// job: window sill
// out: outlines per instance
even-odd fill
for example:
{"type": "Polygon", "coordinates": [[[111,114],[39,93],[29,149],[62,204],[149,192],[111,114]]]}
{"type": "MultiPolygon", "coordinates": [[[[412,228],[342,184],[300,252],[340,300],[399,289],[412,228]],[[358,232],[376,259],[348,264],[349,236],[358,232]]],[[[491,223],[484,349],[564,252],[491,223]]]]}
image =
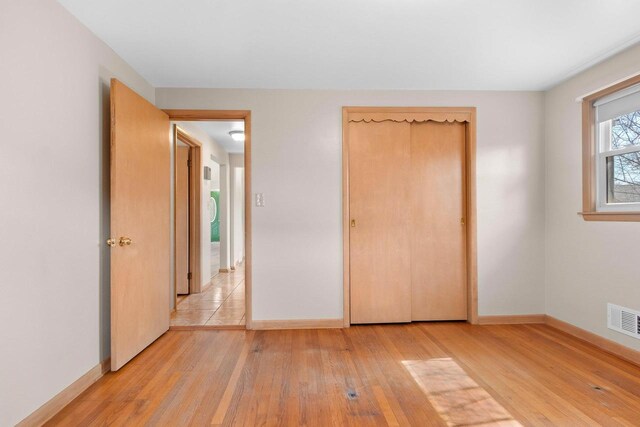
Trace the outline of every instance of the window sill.
{"type": "Polygon", "coordinates": [[[631,222],[640,222],[640,212],[635,211],[623,212],[579,212],[578,214],[582,216],[585,221],[608,221],[631,222]]]}

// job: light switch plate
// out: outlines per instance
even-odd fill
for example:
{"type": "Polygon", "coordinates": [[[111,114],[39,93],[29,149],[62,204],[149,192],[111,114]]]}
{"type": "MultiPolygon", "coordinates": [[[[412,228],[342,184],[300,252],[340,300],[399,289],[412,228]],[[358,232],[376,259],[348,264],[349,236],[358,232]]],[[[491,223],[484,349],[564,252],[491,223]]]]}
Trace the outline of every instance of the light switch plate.
{"type": "Polygon", "coordinates": [[[255,196],[255,203],[256,207],[264,207],[264,197],[263,193],[256,193],[255,196]]]}

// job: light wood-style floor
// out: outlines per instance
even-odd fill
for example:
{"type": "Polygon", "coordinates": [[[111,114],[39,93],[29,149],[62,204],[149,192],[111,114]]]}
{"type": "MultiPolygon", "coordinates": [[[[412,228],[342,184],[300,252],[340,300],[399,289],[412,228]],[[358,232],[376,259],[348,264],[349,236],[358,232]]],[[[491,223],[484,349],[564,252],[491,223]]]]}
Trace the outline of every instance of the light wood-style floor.
{"type": "Polygon", "coordinates": [[[236,270],[229,273],[219,273],[211,279],[211,284],[200,293],[179,297],[176,311],[171,314],[170,326],[204,326],[245,325],[245,306],[244,265],[242,264],[236,270]]]}
{"type": "Polygon", "coordinates": [[[640,368],[545,325],[473,326],[463,323],[416,323],[401,325],[358,326],[343,330],[235,331],[170,331],[117,373],[107,374],[54,418],[48,425],[204,426],[215,425],[274,426],[443,426],[466,425],[623,426],[640,425],[640,368]]]}

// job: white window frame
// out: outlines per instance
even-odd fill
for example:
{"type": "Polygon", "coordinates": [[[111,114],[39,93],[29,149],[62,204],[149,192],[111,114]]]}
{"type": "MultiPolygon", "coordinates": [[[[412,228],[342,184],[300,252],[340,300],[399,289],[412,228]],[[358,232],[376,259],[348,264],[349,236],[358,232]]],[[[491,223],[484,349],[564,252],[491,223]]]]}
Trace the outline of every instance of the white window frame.
{"type": "MultiPolygon", "coordinates": [[[[607,171],[606,161],[607,157],[635,152],[640,152],[640,146],[633,146],[615,150],[607,149],[604,147],[611,147],[611,120],[602,123],[604,126],[599,122],[596,113],[595,122],[595,134],[596,139],[595,144],[596,148],[595,152],[596,192],[596,211],[601,212],[636,212],[640,211],[640,202],[618,203],[608,203],[607,198],[608,194],[607,171]]],[[[640,104],[637,109],[640,110],[640,104]]]]}

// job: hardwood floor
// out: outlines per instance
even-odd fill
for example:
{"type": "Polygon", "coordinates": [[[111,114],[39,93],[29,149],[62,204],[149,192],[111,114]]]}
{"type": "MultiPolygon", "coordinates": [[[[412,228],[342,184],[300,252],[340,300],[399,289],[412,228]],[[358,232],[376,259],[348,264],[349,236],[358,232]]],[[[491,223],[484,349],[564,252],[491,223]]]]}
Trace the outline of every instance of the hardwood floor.
{"type": "Polygon", "coordinates": [[[244,265],[240,265],[237,269],[229,273],[220,273],[212,278],[211,284],[200,293],[178,298],[177,310],[171,314],[170,323],[171,327],[216,326],[236,326],[245,324],[245,297],[244,274],[244,265]]]}
{"type": "Polygon", "coordinates": [[[320,426],[443,426],[466,425],[625,426],[640,425],[640,367],[621,360],[586,343],[545,325],[474,326],[464,323],[415,323],[399,325],[371,325],[329,330],[250,331],[170,331],[118,372],[107,374],[50,421],[47,425],[110,425],[207,426],[211,425],[320,426]]]}

